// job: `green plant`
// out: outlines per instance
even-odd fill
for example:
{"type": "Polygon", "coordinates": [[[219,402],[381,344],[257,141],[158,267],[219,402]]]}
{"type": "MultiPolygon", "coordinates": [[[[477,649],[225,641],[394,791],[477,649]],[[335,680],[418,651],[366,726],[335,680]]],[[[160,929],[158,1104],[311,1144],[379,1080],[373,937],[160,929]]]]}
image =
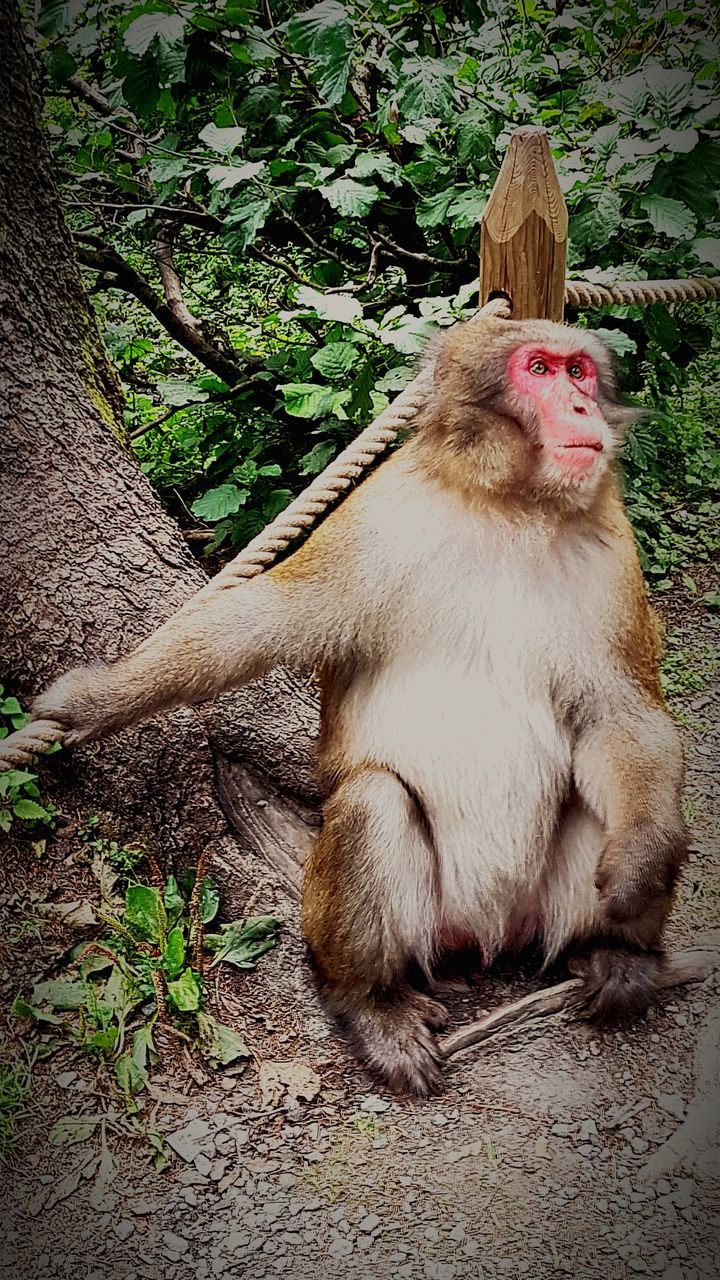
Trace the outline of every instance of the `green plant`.
{"type": "Polygon", "coordinates": [[[32,1089],[32,1057],[23,1057],[5,1052],[0,1059],[0,1162],[7,1159],[16,1145],[18,1126],[29,1114],[32,1089]]]}
{"type": "MultiPolygon", "coordinates": [[[[597,273],[600,279],[697,275],[720,268],[718,54],[708,37],[708,5],[595,0],[553,6],[495,0],[429,6],[421,0],[333,0],[265,3],[150,0],[127,9],[104,5],[85,26],[63,0],[42,0],[38,12],[48,71],[47,119],[70,219],[108,344],[127,390],[128,422],[142,467],[182,523],[204,522],[210,548],[244,543],[352,438],[408,379],[427,338],[476,303],[478,222],[514,126],[529,123],[546,125],[570,215],[569,267],[573,274],[597,273]],[[152,299],[168,278],[157,245],[168,244],[177,283],[206,344],[173,342],[152,299]],[[77,86],[92,82],[94,98],[77,86]],[[96,103],[107,90],[110,109],[96,103]]],[[[629,506],[647,574],[662,589],[685,573],[688,559],[715,559],[718,518],[720,341],[715,307],[687,305],[585,311],[577,319],[601,331],[619,355],[625,386],[650,412],[629,441],[625,463],[629,506]]]]}
{"type": "Polygon", "coordinates": [[[212,964],[222,961],[244,969],[253,969],[258,958],[276,944],[279,921],[272,917],[259,917],[224,925],[217,934],[205,934],[205,926],[214,920],[219,909],[219,894],[211,877],[205,875],[197,885],[192,869],[179,884],[171,875],[162,889],[135,880],[127,886],[122,907],[97,912],[108,933],[104,938],[76,947],[72,959],[76,977],[61,976],[35,985],[28,999],[19,995],[12,1009],[16,1017],[51,1025],[55,1033],[64,1032],[82,1049],[99,1059],[109,1059],[129,1110],[137,1106],[133,1098],[145,1087],[151,1067],[157,1059],[153,1036],[158,1018],[191,1037],[212,1066],[223,1066],[250,1056],[241,1036],[220,1022],[207,1010],[203,978],[204,948],[216,954],[212,964]]]}
{"type": "MultiPolygon", "coordinates": [[[[0,773],[0,830],[6,832],[10,830],[16,818],[22,826],[33,830],[38,826],[52,828],[59,811],[52,803],[42,798],[37,782],[37,773],[23,769],[10,769],[0,773]]],[[[0,739],[7,737],[9,733],[21,728],[27,723],[28,717],[15,697],[7,695],[0,684],[0,739]]],[[[57,744],[50,751],[60,750],[57,744]]]]}

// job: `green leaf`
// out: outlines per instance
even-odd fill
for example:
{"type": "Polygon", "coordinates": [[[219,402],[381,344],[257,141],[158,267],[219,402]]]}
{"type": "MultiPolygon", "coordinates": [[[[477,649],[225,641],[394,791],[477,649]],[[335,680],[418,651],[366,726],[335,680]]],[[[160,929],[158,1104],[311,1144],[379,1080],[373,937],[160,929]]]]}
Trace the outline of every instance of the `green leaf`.
{"type": "Polygon", "coordinates": [[[397,87],[397,101],[400,117],[414,125],[428,119],[446,120],[451,113],[453,101],[453,74],[450,68],[437,59],[412,57],[405,60],[402,64],[397,87]]]}
{"type": "Polygon", "coordinates": [[[296,292],[296,300],[299,305],[315,312],[318,317],[327,320],[350,324],[354,321],[361,318],[363,313],[362,305],[356,298],[346,294],[323,294],[307,286],[300,286],[296,292]]]}
{"type": "Polygon", "coordinates": [[[277,389],[283,394],[285,403],[285,411],[291,416],[307,419],[316,419],[327,415],[332,412],[334,393],[332,388],[315,384],[292,383],[283,385],[279,385],[277,389]]]}
{"type": "Polygon", "coordinates": [[[335,342],[327,345],[311,357],[311,364],[321,375],[331,381],[342,381],[357,362],[358,356],[357,348],[352,343],[335,342]]]}
{"type": "Polygon", "coordinates": [[[210,393],[193,383],[182,379],[172,379],[170,380],[157,380],[157,389],[164,402],[171,406],[181,407],[190,403],[201,403],[207,401],[210,393]]]}
{"type": "Polygon", "coordinates": [[[373,185],[363,185],[351,178],[341,177],[319,188],[320,194],[343,216],[351,218],[365,218],[379,196],[379,189],[373,185]]]}
{"type": "Polygon", "coordinates": [[[63,46],[57,46],[49,51],[47,59],[48,74],[53,87],[58,88],[64,85],[77,70],[77,62],[68,49],[63,46]]]}
{"type": "Polygon", "coordinates": [[[49,1140],[52,1145],[59,1146],[67,1146],[86,1141],[93,1133],[102,1120],[102,1116],[66,1116],[57,1121],[50,1131],[49,1140]]]}
{"type": "Polygon", "coordinates": [[[301,458],[301,467],[300,474],[313,476],[320,473],[336,455],[337,447],[333,441],[325,440],[315,444],[311,450],[301,458]]]}
{"type": "Polygon", "coordinates": [[[396,186],[401,184],[404,180],[402,168],[385,152],[368,152],[360,153],[352,168],[346,176],[359,179],[376,176],[389,183],[396,186]]]}
{"type": "Polygon", "coordinates": [[[675,239],[692,239],[697,229],[697,221],[690,209],[679,200],[659,195],[649,195],[640,200],[640,206],[644,210],[656,233],[663,234],[675,239]]]}
{"type": "Polygon", "coordinates": [[[456,194],[455,189],[452,188],[426,197],[419,201],[416,207],[416,219],[418,226],[424,229],[433,228],[445,222],[449,208],[456,194]]]}
{"type": "Polygon", "coordinates": [[[700,140],[700,136],[697,130],[693,128],[678,129],[664,128],[658,135],[663,147],[677,154],[685,154],[693,150],[700,140]]]}
{"type": "Polygon", "coordinates": [[[294,495],[291,490],[285,489],[272,490],[270,494],[263,504],[262,513],[265,523],[269,523],[277,515],[288,506],[294,495]]]}
{"type": "Polygon", "coordinates": [[[233,166],[219,165],[210,167],[207,171],[208,179],[221,190],[228,190],[243,182],[250,181],[259,175],[265,168],[265,161],[249,162],[239,166],[233,166]]]}
{"type": "Polygon", "coordinates": [[[260,956],[276,945],[278,932],[282,924],[277,918],[269,916],[251,918],[244,922],[236,921],[223,926],[219,934],[205,936],[205,946],[216,953],[211,968],[222,961],[243,969],[252,969],[260,956]]]}
{"type": "Polygon", "coordinates": [[[129,25],[124,34],[124,42],[128,50],[137,57],[142,57],[148,50],[153,41],[157,39],[165,44],[175,44],[184,40],[185,22],[184,17],[174,13],[153,12],[142,14],[129,25]]]}
{"type": "Polygon", "coordinates": [[[35,984],[32,991],[32,1000],[34,1004],[46,1003],[62,1011],[69,1011],[79,1009],[86,1001],[86,990],[83,983],[71,981],[67,979],[57,979],[35,984]]]}
{"type": "Polygon", "coordinates": [[[51,815],[48,810],[41,805],[32,800],[26,799],[18,799],[13,805],[13,811],[16,816],[24,820],[41,820],[49,818],[51,815]]]}
{"type": "Polygon", "coordinates": [[[692,240],[690,247],[699,261],[708,264],[717,269],[720,269],[720,239],[712,237],[702,237],[692,240]]]}
{"type": "Polygon", "coordinates": [[[185,961],[185,945],[183,931],[180,927],[174,927],[168,934],[163,954],[163,966],[168,977],[174,979],[182,972],[185,961]]]}
{"type": "Polygon", "coordinates": [[[172,1004],[181,1012],[196,1012],[200,1007],[202,996],[202,990],[198,976],[189,966],[178,979],[167,984],[167,995],[172,1004]]]}
{"type": "Polygon", "coordinates": [[[469,188],[453,199],[447,211],[448,221],[454,226],[462,229],[479,226],[480,222],[487,200],[487,194],[485,190],[477,188],[469,188]]]}
{"type": "Polygon", "coordinates": [[[202,519],[212,523],[230,515],[237,513],[244,505],[249,495],[249,490],[233,484],[223,484],[214,489],[208,491],[192,504],[191,509],[192,513],[202,519]]]}
{"type": "Polygon", "coordinates": [[[34,1006],[21,997],[17,997],[12,1007],[11,1011],[14,1016],[25,1019],[31,1019],[55,1025],[62,1025],[62,1020],[57,1016],[34,1006]]]}
{"type": "Polygon", "coordinates": [[[247,200],[240,208],[234,208],[232,212],[226,219],[224,225],[224,241],[227,248],[231,253],[241,253],[254,242],[258,232],[264,225],[271,208],[271,201],[264,199],[247,200]]]}
{"type": "Polygon", "coordinates": [[[14,716],[22,713],[22,708],[17,698],[8,695],[0,704],[0,713],[7,716],[14,716]]]}
{"type": "Polygon", "coordinates": [[[321,96],[329,106],[337,106],[345,95],[352,58],[354,34],[346,9],[334,0],[324,0],[312,8],[292,18],[288,25],[287,34],[288,43],[291,49],[310,58],[316,62],[319,73],[319,87],[321,96]]]}
{"type": "Polygon", "coordinates": [[[214,1067],[225,1066],[242,1058],[249,1058],[251,1053],[239,1034],[219,1022],[208,1013],[198,1012],[197,1020],[201,1051],[214,1067]]]}
{"type": "Polygon", "coordinates": [[[198,137],[211,150],[223,155],[230,155],[238,147],[245,137],[247,130],[244,126],[237,126],[222,128],[210,123],[201,130],[198,137]]]}
{"type": "Polygon", "coordinates": [[[157,889],[145,885],[136,884],[129,886],[126,893],[123,923],[145,941],[158,945],[163,944],[166,928],[166,913],[160,893],[157,889]]]}
{"type": "Polygon", "coordinates": [[[199,896],[199,903],[200,919],[203,924],[209,923],[216,917],[220,903],[220,895],[217,886],[210,875],[204,877],[200,887],[199,896]]]}
{"type": "Polygon", "coordinates": [[[632,337],[619,329],[599,328],[594,331],[614,353],[621,357],[630,354],[635,354],[637,351],[637,343],[632,337]]]}
{"type": "Polygon", "coordinates": [[[168,918],[172,920],[176,918],[184,911],[186,903],[179,889],[177,881],[175,877],[171,875],[167,879],[164,890],[163,899],[164,904],[168,918]]]}
{"type": "Polygon", "coordinates": [[[57,35],[69,25],[71,15],[68,0],[41,0],[40,6],[36,21],[39,32],[48,39],[57,35]]]}

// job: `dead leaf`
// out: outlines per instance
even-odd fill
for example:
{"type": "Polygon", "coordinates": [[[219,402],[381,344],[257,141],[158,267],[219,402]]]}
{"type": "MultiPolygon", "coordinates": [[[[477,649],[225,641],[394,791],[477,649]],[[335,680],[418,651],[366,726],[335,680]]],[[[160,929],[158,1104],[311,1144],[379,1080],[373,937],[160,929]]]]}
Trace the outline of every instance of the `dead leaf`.
{"type": "Polygon", "coordinates": [[[265,1107],[278,1105],[285,1093],[289,1101],[296,1104],[300,1098],[308,1102],[315,1099],[321,1087],[321,1078],[307,1063],[297,1059],[286,1061],[264,1061],[259,1068],[259,1081],[265,1107]]]}
{"type": "Polygon", "coordinates": [[[64,924],[71,928],[84,929],[93,926],[97,923],[92,906],[87,901],[74,901],[46,904],[42,905],[40,909],[42,913],[57,918],[64,924]]]}

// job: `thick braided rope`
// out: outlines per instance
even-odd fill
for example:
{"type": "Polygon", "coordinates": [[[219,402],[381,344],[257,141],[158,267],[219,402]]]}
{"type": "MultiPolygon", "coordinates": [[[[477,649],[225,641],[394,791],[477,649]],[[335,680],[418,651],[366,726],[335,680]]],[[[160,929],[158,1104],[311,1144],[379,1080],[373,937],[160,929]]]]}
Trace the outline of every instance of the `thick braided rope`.
{"type": "MultiPolygon", "coordinates": [[[[426,401],[433,379],[433,369],[431,365],[424,368],[393,402],[277,517],[231,561],[182,607],[186,615],[204,604],[209,596],[260,574],[299,536],[314,526],[322,515],[348,490],[389,446],[412,420],[426,401]]],[[[63,738],[63,727],[53,720],[32,721],[0,742],[0,772],[31,762],[35,756],[63,738]]],[[[495,299],[477,312],[477,317],[491,315],[501,318],[510,316],[510,307],[505,299],[495,299]]]]}
{"type": "Polygon", "coordinates": [[[696,277],[682,280],[647,280],[624,282],[606,286],[577,281],[566,281],[565,300],[569,305],[580,307],[637,304],[645,305],[658,302],[668,305],[684,301],[705,301],[720,299],[720,278],[696,277]]]}
{"type": "MultiPolygon", "coordinates": [[[[319,519],[362,475],[386,450],[424,405],[433,380],[432,366],[427,366],[403,391],[301,494],[182,608],[186,614],[205,603],[209,596],[263,572],[300,536],[315,525],[319,519]]],[[[603,286],[576,281],[566,281],[565,302],[578,307],[662,302],[667,305],[684,300],[703,301],[720,298],[720,278],[695,278],[686,280],[642,281],[603,286]]],[[[63,738],[63,728],[58,722],[36,719],[0,742],[0,772],[31,762],[35,756],[63,738]]],[[[478,311],[476,319],[490,314],[505,319],[511,314],[506,299],[498,298],[491,301],[478,311]]]]}

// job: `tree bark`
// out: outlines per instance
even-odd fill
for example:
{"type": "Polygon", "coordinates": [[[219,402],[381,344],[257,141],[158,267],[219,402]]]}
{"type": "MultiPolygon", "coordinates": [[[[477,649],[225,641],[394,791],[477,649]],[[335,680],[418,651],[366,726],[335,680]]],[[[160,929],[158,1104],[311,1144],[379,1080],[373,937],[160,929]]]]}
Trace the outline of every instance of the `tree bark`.
{"type": "MultiPolygon", "coordinates": [[[[7,57],[0,97],[0,196],[5,213],[0,252],[2,315],[0,374],[4,385],[0,507],[0,609],[3,619],[2,680],[27,699],[62,669],[94,659],[111,659],[135,646],[201,586],[205,577],[134,461],[122,423],[122,394],[102,345],[61,213],[50,158],[38,123],[39,105],[32,83],[31,63],[14,4],[0,0],[0,34],[7,57]]],[[[115,813],[126,835],[143,833],[156,850],[194,858],[213,842],[226,866],[240,855],[229,839],[221,796],[245,858],[274,862],[289,887],[296,888],[298,864],[311,842],[317,799],[310,758],[317,716],[312,690],[281,672],[212,708],[182,710],[71,754],[52,757],[42,771],[55,778],[60,800],[115,813]]]]}

